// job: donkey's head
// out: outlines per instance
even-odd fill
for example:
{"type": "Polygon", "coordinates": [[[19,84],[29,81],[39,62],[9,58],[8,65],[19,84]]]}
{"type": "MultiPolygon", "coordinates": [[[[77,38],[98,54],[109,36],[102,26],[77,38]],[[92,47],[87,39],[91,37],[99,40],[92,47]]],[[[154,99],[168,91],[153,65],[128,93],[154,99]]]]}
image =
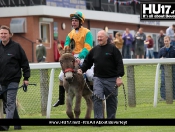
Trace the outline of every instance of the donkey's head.
{"type": "Polygon", "coordinates": [[[59,60],[61,65],[62,70],[64,73],[65,80],[69,82],[70,84],[73,80],[75,71],[75,61],[74,54],[73,56],[71,49],[70,51],[69,47],[65,48],[66,49],[60,48],[58,46],[58,50],[61,56],[59,60]]]}

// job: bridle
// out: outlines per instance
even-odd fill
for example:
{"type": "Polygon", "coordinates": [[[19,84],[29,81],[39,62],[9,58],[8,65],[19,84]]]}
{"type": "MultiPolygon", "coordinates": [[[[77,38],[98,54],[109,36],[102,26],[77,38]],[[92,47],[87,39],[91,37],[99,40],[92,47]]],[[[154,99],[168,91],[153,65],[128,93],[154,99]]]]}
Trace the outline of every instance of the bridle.
{"type": "MultiPolygon", "coordinates": [[[[72,80],[73,81],[74,76],[77,72],[75,69],[75,60],[76,62],[75,58],[75,56],[73,60],[72,59],[72,64],[70,64],[74,66],[71,68],[66,68],[66,69],[62,70],[64,74],[64,78],[65,77],[67,76],[65,74],[68,72],[72,72],[73,73],[72,80]]],[[[63,63],[65,62],[60,61],[60,62],[62,69],[63,69],[63,63]]],[[[66,54],[65,52],[64,54],[66,54]]],[[[69,54],[71,54],[70,52],[69,54]]],[[[68,53],[67,52],[67,54],[68,54],[68,53]]]]}
{"type": "Polygon", "coordinates": [[[75,73],[75,69],[71,68],[67,68],[63,71],[64,73],[64,74],[68,72],[72,72],[75,73]]]}

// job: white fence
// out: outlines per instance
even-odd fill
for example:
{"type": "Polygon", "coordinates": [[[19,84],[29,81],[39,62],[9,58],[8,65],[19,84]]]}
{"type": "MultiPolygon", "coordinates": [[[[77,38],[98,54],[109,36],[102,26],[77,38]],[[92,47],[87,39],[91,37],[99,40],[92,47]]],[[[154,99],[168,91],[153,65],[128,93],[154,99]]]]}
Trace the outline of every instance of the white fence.
{"type": "MultiPolygon", "coordinates": [[[[154,106],[158,105],[157,104],[158,94],[158,82],[159,74],[160,64],[175,64],[175,59],[123,59],[124,66],[125,65],[136,65],[153,64],[157,64],[156,74],[155,77],[155,81],[154,96],[153,101],[154,99],[153,103],[154,101],[154,106]]],[[[47,116],[45,117],[50,118],[51,104],[52,100],[52,96],[54,75],[54,68],[60,68],[60,63],[39,63],[35,64],[30,64],[31,69],[47,69],[52,68],[51,75],[50,75],[49,92],[47,108],[47,116]]]]}
{"type": "MultiPolygon", "coordinates": [[[[154,86],[154,92],[153,105],[154,107],[157,106],[158,92],[158,82],[159,74],[160,64],[175,64],[175,59],[171,58],[172,59],[123,59],[124,64],[128,70],[130,67],[131,69],[135,66],[140,65],[157,65],[156,70],[154,86]]],[[[54,83],[54,79],[55,69],[56,69],[60,68],[60,64],[59,62],[57,63],[30,63],[30,66],[31,70],[38,69],[51,69],[49,83],[49,87],[47,103],[46,118],[50,118],[51,107],[52,97],[54,83]]],[[[135,102],[133,97],[131,97],[132,99],[129,97],[130,96],[134,96],[134,92],[130,95],[128,93],[128,100],[130,106],[135,106],[135,102]]],[[[132,88],[129,89],[135,89],[134,85],[132,86],[128,86],[132,88]]],[[[128,76],[127,74],[127,78],[129,78],[128,76]]],[[[126,73],[129,74],[131,73],[126,73]]]]}

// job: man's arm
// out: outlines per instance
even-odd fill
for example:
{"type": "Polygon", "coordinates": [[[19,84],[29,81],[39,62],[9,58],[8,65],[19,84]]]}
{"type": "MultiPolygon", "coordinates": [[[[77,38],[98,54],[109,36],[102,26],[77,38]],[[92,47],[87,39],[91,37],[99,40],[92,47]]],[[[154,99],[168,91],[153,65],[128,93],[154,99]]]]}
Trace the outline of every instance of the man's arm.
{"type": "Polygon", "coordinates": [[[114,56],[117,67],[117,76],[116,83],[117,87],[120,87],[123,83],[122,78],[120,78],[124,76],[124,69],[123,60],[120,52],[116,47],[114,51],[114,56]]]}
{"type": "Polygon", "coordinates": [[[158,58],[162,58],[163,56],[162,55],[163,49],[161,48],[158,53],[158,58]]]}
{"type": "Polygon", "coordinates": [[[133,42],[133,38],[134,39],[131,33],[130,34],[130,39],[128,39],[132,42],[133,42]]]}
{"type": "Polygon", "coordinates": [[[65,42],[64,47],[69,46],[71,40],[69,36],[67,34],[65,42]]]}
{"type": "Polygon", "coordinates": [[[28,80],[30,76],[30,69],[28,60],[26,55],[25,52],[19,44],[20,48],[19,46],[19,52],[21,57],[20,60],[21,58],[20,63],[20,68],[22,68],[24,80],[27,81],[28,81],[28,80]]]}
{"type": "Polygon", "coordinates": [[[93,43],[93,37],[91,32],[89,32],[91,31],[87,32],[84,44],[84,47],[80,53],[79,56],[80,59],[84,59],[87,55],[90,50],[92,49],[93,43]]]}
{"type": "Polygon", "coordinates": [[[146,39],[146,35],[144,33],[143,35],[143,41],[147,40],[146,39]]]}
{"type": "Polygon", "coordinates": [[[114,59],[116,60],[114,60],[116,64],[117,68],[117,76],[119,77],[123,77],[124,75],[124,66],[122,56],[120,52],[116,47],[114,50],[114,59]]]}
{"type": "Polygon", "coordinates": [[[125,37],[125,31],[122,36],[122,39],[125,39],[126,35],[125,37]]]}
{"type": "Polygon", "coordinates": [[[81,65],[80,69],[77,70],[78,75],[79,74],[82,74],[86,72],[86,71],[92,67],[93,63],[92,59],[91,50],[85,58],[82,65],[81,65]]]}
{"type": "Polygon", "coordinates": [[[91,50],[90,51],[85,58],[82,65],[81,64],[80,70],[84,73],[85,72],[92,67],[94,62],[93,61],[93,54],[94,50],[93,49],[91,50]]]}
{"type": "Polygon", "coordinates": [[[166,31],[166,35],[172,38],[173,36],[174,38],[174,34],[171,34],[171,28],[167,28],[166,31]]]}

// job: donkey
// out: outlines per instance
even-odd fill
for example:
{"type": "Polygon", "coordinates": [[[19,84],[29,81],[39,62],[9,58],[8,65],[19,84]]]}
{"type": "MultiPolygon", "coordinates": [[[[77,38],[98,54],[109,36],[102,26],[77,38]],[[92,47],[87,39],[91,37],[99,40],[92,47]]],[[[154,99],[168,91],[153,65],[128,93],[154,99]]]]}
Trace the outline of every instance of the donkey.
{"type": "Polygon", "coordinates": [[[76,118],[77,119],[79,118],[81,111],[80,109],[81,105],[81,101],[82,97],[85,99],[87,107],[85,118],[86,119],[90,119],[93,105],[91,97],[92,96],[92,92],[89,87],[87,83],[85,81],[83,76],[77,73],[76,72],[79,67],[79,65],[75,58],[70,49],[68,49],[62,50],[64,49],[60,46],[58,46],[58,50],[60,54],[60,59],[59,59],[61,66],[63,73],[64,71],[64,76],[63,85],[65,89],[66,93],[66,113],[69,118],[72,119],[76,118]],[[75,101],[74,114],[72,109],[73,105],[73,101],[74,97],[77,99],[75,101]]]}

